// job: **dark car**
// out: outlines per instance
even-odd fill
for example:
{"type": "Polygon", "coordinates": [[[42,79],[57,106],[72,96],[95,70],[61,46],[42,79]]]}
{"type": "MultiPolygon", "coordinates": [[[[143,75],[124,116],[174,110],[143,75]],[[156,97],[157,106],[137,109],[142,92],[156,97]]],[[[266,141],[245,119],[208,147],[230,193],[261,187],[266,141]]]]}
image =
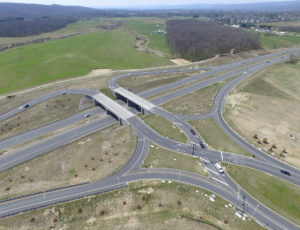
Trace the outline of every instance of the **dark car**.
{"type": "Polygon", "coordinates": [[[23,107],[26,108],[24,109],[29,108],[30,105],[28,104],[27,104],[23,107]]]}
{"type": "Polygon", "coordinates": [[[204,149],[205,147],[206,146],[202,143],[204,142],[200,142],[200,147],[204,149]]]}
{"type": "Polygon", "coordinates": [[[66,91],[64,91],[63,90],[62,95],[66,95],[66,91]]]}
{"type": "Polygon", "coordinates": [[[190,131],[194,136],[196,134],[194,130],[195,129],[190,129],[190,131]]]}
{"type": "Polygon", "coordinates": [[[291,176],[291,173],[285,170],[281,169],[280,172],[286,175],[291,176]]]}

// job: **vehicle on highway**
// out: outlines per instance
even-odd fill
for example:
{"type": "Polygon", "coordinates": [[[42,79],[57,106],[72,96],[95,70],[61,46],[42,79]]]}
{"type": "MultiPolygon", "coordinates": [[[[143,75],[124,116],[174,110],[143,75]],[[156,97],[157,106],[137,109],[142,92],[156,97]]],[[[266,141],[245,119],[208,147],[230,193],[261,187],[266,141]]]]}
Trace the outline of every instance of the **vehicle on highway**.
{"type": "Polygon", "coordinates": [[[200,147],[203,149],[205,149],[205,146],[203,142],[200,142],[200,147]]]}
{"type": "Polygon", "coordinates": [[[62,95],[66,95],[66,91],[64,91],[63,90],[62,95]]]}
{"type": "Polygon", "coordinates": [[[218,171],[222,174],[224,174],[224,170],[223,169],[219,163],[215,163],[215,166],[218,171]]]}
{"type": "Polygon", "coordinates": [[[85,114],[84,117],[88,118],[88,117],[92,116],[89,114],[85,114]]]}
{"type": "Polygon", "coordinates": [[[281,169],[280,172],[288,176],[291,176],[291,173],[285,170],[281,169]]]}
{"type": "Polygon", "coordinates": [[[190,129],[190,131],[194,136],[196,134],[194,129],[190,129]]]}
{"type": "Polygon", "coordinates": [[[26,108],[24,109],[29,108],[30,105],[28,104],[27,104],[23,107],[26,108]]]}

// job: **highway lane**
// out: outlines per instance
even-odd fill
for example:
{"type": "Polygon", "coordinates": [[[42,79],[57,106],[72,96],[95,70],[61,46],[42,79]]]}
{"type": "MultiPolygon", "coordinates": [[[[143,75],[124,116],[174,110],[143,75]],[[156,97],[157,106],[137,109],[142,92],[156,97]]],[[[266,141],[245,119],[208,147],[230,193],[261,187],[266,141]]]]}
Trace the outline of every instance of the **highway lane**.
{"type": "Polygon", "coordinates": [[[108,116],[104,118],[89,122],[88,124],[79,126],[75,128],[54,136],[45,139],[37,143],[35,143],[15,152],[5,155],[0,159],[0,173],[10,168],[39,156],[45,153],[49,152],[58,148],[81,138],[113,124],[117,122],[113,117],[108,116]]]}
{"type": "MultiPolygon", "coordinates": [[[[217,186],[212,179],[199,176],[197,177],[191,175],[191,173],[175,170],[166,171],[166,169],[159,170],[159,169],[152,170],[151,168],[140,172],[136,171],[133,173],[119,177],[115,177],[110,179],[76,187],[47,193],[12,201],[7,202],[0,205],[0,217],[11,215],[39,207],[49,206],[54,204],[76,199],[104,192],[115,190],[124,187],[130,182],[144,180],[168,180],[195,186],[198,187],[203,188],[220,196],[233,204],[235,204],[237,200],[236,194],[226,189],[221,186],[217,186]]],[[[271,229],[299,229],[299,227],[297,226],[266,208],[261,204],[247,196],[245,203],[249,215],[256,209],[254,216],[260,223],[266,225],[271,229]],[[259,208],[256,210],[257,204],[259,204],[259,208]]],[[[243,209],[243,204],[238,201],[237,206],[241,209],[243,209]]]]}
{"type": "Polygon", "coordinates": [[[300,174],[293,174],[290,176],[285,175],[280,172],[281,167],[276,164],[275,165],[264,162],[257,159],[252,158],[226,152],[222,152],[214,150],[204,150],[200,147],[196,145],[195,146],[189,145],[172,140],[165,137],[159,134],[142,121],[139,117],[135,117],[128,120],[134,129],[139,132],[144,136],[150,141],[162,147],[179,153],[186,154],[192,156],[198,156],[210,162],[215,163],[219,161],[222,161],[227,163],[231,163],[239,165],[244,166],[264,172],[294,184],[300,186],[300,174]]]}
{"type": "MultiPolygon", "coordinates": [[[[300,175],[300,170],[297,169],[281,161],[276,159],[269,155],[261,151],[254,146],[250,144],[241,137],[234,131],[230,128],[224,119],[222,115],[223,112],[225,107],[225,103],[226,97],[228,94],[234,87],[245,79],[251,76],[255,71],[254,70],[248,72],[240,77],[235,79],[230,82],[224,87],[221,90],[219,94],[219,98],[216,102],[218,109],[217,113],[213,116],[217,124],[226,135],[228,136],[236,143],[244,149],[253,155],[254,155],[259,159],[264,160],[273,164],[281,167],[284,169],[288,170],[292,173],[299,175],[300,175]]],[[[273,63],[277,63],[275,58],[275,60],[269,61],[273,63]]]]}
{"type": "Polygon", "coordinates": [[[63,91],[59,91],[50,93],[39,97],[34,99],[15,108],[1,115],[0,116],[0,122],[1,122],[10,118],[22,112],[23,112],[29,108],[38,104],[44,101],[48,100],[57,96],[64,95],[68,95],[66,94],[73,95],[71,94],[77,95],[81,95],[90,96],[90,97],[99,93],[98,91],[89,89],[69,89],[71,90],[63,91]],[[26,105],[30,106],[27,108],[25,108],[26,105]]]}
{"type": "Polygon", "coordinates": [[[95,108],[89,109],[75,115],[58,121],[38,128],[19,134],[2,140],[0,140],[0,151],[2,151],[8,148],[19,144],[24,143],[33,139],[44,135],[51,132],[75,123],[81,121],[85,120],[88,118],[84,115],[88,115],[87,114],[91,116],[105,112],[102,108],[98,107],[95,108]]]}
{"type": "Polygon", "coordinates": [[[245,196],[245,203],[241,202],[237,202],[237,195],[223,185],[216,186],[215,181],[212,179],[199,176],[199,174],[197,178],[186,172],[177,170],[168,170],[168,173],[164,168],[161,172],[160,169],[148,169],[145,171],[125,176],[130,178],[130,181],[145,180],[154,180],[152,179],[162,180],[160,179],[175,181],[181,183],[203,188],[216,194],[225,199],[233,204],[237,203],[237,207],[241,210],[243,210],[245,206],[248,209],[244,210],[250,215],[254,214],[254,218],[262,225],[270,229],[280,230],[285,229],[300,229],[299,226],[296,225],[267,208],[262,204],[258,202],[246,193],[241,189],[240,190],[241,201],[243,196],[245,196]]]}
{"type": "Polygon", "coordinates": [[[298,186],[300,186],[300,174],[294,173],[290,175],[292,176],[287,176],[279,171],[283,168],[282,167],[276,164],[270,164],[269,162],[263,161],[259,159],[243,156],[242,155],[225,152],[224,153],[223,150],[221,155],[220,151],[212,150],[206,150],[207,155],[201,156],[201,157],[209,161],[214,163],[217,162],[223,162],[231,164],[233,164],[257,170],[268,174],[283,180],[289,182],[298,186]]]}
{"type": "Polygon", "coordinates": [[[281,57],[272,59],[265,62],[259,63],[239,69],[220,75],[203,81],[189,86],[184,88],[179,89],[151,100],[152,103],[157,105],[166,103],[167,102],[183,96],[199,89],[212,85],[221,81],[226,80],[235,76],[237,76],[246,72],[253,71],[257,71],[260,69],[278,62],[289,59],[288,58],[288,56],[283,56],[281,57]]]}
{"type": "MultiPolygon", "coordinates": [[[[210,71],[197,75],[187,78],[171,83],[156,87],[145,91],[137,95],[144,97],[148,97],[162,93],[179,87],[183,85],[189,84],[193,82],[213,75],[224,72],[231,69],[255,63],[256,62],[269,59],[277,56],[285,54],[287,55],[296,51],[300,50],[300,48],[295,48],[283,51],[261,56],[255,57],[237,62],[223,65],[215,67],[210,71]]],[[[154,72],[144,71],[124,74],[110,78],[108,82],[108,87],[111,89],[119,87],[118,85],[118,81],[123,78],[133,76],[141,76],[152,74],[162,74],[167,73],[184,72],[193,70],[193,71],[202,69],[204,68],[198,68],[194,69],[182,69],[174,70],[152,71],[154,72]]]]}

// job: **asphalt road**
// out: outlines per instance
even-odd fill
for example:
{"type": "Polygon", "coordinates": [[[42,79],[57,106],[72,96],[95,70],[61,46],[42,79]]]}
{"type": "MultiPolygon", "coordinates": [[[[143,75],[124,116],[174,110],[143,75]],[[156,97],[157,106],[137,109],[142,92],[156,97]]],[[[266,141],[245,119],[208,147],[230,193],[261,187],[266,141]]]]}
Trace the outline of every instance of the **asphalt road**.
{"type": "Polygon", "coordinates": [[[0,122],[1,122],[19,114],[28,109],[33,106],[57,96],[70,94],[79,95],[84,95],[92,97],[92,96],[97,94],[99,92],[95,90],[85,89],[69,89],[65,91],[59,91],[50,93],[37,98],[32,100],[13,109],[1,115],[0,116],[0,122]],[[27,108],[24,107],[27,105],[29,105],[29,107],[27,108]]]}
{"type": "Polygon", "coordinates": [[[15,146],[19,144],[24,143],[38,137],[40,137],[53,131],[81,121],[88,119],[86,116],[87,114],[91,116],[102,113],[105,111],[99,107],[97,107],[82,112],[73,116],[58,121],[38,128],[19,134],[2,140],[0,140],[0,151],[2,151],[10,147],[15,146]]]}
{"type": "Polygon", "coordinates": [[[67,144],[93,133],[103,128],[111,125],[117,122],[115,119],[109,116],[104,118],[89,122],[88,124],[79,126],[75,128],[54,136],[45,139],[37,143],[32,144],[9,154],[5,155],[0,158],[0,173],[22,163],[26,162],[43,154],[49,152],[67,144]]]}

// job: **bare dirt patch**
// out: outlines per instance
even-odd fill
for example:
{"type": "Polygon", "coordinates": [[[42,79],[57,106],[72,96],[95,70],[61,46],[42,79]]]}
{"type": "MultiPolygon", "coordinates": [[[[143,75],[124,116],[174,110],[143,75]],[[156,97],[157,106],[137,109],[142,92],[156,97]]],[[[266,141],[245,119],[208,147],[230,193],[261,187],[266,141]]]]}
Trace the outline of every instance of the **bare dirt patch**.
{"type": "Polygon", "coordinates": [[[185,59],[181,59],[180,58],[176,59],[171,59],[170,61],[176,64],[177,65],[179,65],[190,64],[191,62],[185,59]]]}
{"type": "Polygon", "coordinates": [[[101,75],[105,74],[109,74],[113,71],[110,69],[95,69],[93,70],[89,73],[85,76],[88,76],[101,75]]]}
{"type": "Polygon", "coordinates": [[[300,168],[300,122],[299,118],[300,110],[299,102],[289,101],[282,99],[273,99],[269,97],[261,96],[245,93],[238,93],[240,94],[229,95],[227,102],[227,108],[228,114],[225,118],[229,121],[231,126],[248,140],[258,147],[263,149],[273,155],[281,158],[285,161],[300,168]],[[263,138],[267,138],[268,145],[263,143],[263,138]],[[273,151],[268,151],[274,143],[276,147],[271,150],[273,151]],[[288,136],[291,134],[296,138],[294,139],[288,136]],[[287,154],[281,153],[285,148],[287,154]],[[253,137],[257,133],[258,139],[253,137]],[[257,144],[259,140],[262,144],[257,144]]]}
{"type": "Polygon", "coordinates": [[[123,24],[123,22],[121,21],[115,20],[112,20],[108,21],[103,25],[98,26],[97,28],[103,30],[114,30],[120,28],[123,24]]]}

